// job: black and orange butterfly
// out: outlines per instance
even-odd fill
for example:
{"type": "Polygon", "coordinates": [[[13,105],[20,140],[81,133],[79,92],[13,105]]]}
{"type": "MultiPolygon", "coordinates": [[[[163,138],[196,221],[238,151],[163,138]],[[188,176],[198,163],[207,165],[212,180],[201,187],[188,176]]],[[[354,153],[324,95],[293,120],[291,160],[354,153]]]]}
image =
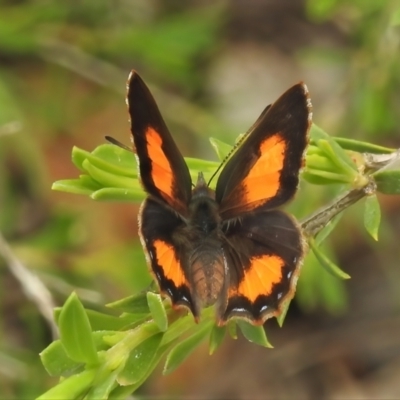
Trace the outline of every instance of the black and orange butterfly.
{"type": "Polygon", "coordinates": [[[184,306],[190,310],[197,321],[200,317],[201,309],[215,304],[218,325],[222,325],[233,317],[243,318],[254,324],[261,324],[270,317],[279,315],[285,302],[293,297],[304,249],[303,239],[299,226],[291,216],[277,209],[293,197],[297,189],[311,122],[311,104],[306,86],[301,82],[289,89],[273,104],[267,107],[223,167],[217,182],[215,191],[210,188],[200,172],[194,189],[188,168],[171,135],[149,90],[134,70],[129,77],[127,100],[131,121],[131,129],[138,162],[141,181],[148,196],[142,205],[139,217],[139,232],[148,262],[162,292],[169,296],[174,306],[184,306]]]}

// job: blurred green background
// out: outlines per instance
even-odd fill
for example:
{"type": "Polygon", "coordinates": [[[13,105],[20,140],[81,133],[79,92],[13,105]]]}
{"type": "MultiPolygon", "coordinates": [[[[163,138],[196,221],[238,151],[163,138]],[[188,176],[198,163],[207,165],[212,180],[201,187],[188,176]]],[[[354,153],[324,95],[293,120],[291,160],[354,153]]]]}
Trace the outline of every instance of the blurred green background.
{"type": "MultiPolygon", "coordinates": [[[[56,383],[41,366],[38,353],[52,341],[51,306],[60,305],[74,289],[88,308],[102,309],[104,304],[131,294],[147,286],[150,280],[137,236],[137,204],[97,203],[85,197],[50,191],[53,181],[77,177],[78,172],[69,160],[73,145],[91,151],[109,134],[124,143],[130,144],[128,117],[125,102],[125,82],[132,67],[137,70],[150,87],[183,155],[215,159],[207,138],[213,136],[231,143],[254,122],[261,110],[293,84],[303,79],[309,87],[314,109],[314,121],[330,134],[369,141],[395,148],[400,147],[398,116],[400,105],[400,6],[398,1],[292,0],[178,1],[147,0],[87,1],[0,0],[0,399],[32,399],[56,383]]],[[[383,216],[379,242],[374,242],[362,229],[362,203],[353,207],[340,222],[326,250],[353,279],[342,283],[324,272],[312,258],[308,259],[300,279],[298,292],[282,329],[272,320],[265,325],[274,350],[264,350],[243,340],[227,340],[211,359],[206,346],[200,347],[184,366],[165,378],[159,369],[138,393],[142,396],[159,396],[244,399],[253,398],[345,398],[397,397],[400,392],[400,294],[399,249],[400,205],[397,197],[380,196],[383,216]]],[[[304,217],[329,201],[338,189],[303,185],[291,210],[299,217],[304,217]]]]}

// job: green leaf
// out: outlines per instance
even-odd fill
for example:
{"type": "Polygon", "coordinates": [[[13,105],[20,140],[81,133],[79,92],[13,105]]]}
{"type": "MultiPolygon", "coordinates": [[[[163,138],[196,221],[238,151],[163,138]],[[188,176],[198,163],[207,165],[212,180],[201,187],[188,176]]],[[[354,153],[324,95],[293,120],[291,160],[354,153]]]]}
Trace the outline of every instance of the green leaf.
{"type": "Polygon", "coordinates": [[[358,172],[356,166],[352,160],[343,148],[337,143],[333,139],[333,138],[320,128],[314,124],[313,124],[311,128],[310,135],[312,142],[322,149],[331,159],[336,165],[341,166],[347,165],[352,171],[358,172]],[[329,144],[329,146],[326,145],[329,144]]]}
{"type": "Polygon", "coordinates": [[[99,168],[93,164],[87,159],[83,162],[83,166],[85,170],[90,176],[92,178],[101,185],[106,187],[119,188],[133,188],[138,187],[138,182],[136,178],[128,177],[121,175],[117,175],[113,173],[99,168]]]}
{"type": "Polygon", "coordinates": [[[43,350],[40,354],[41,361],[44,367],[50,376],[65,376],[77,371],[83,364],[75,361],[70,358],[67,354],[63,345],[60,340],[56,340],[50,344],[47,348],[43,350]]]}
{"type": "Polygon", "coordinates": [[[72,150],[72,161],[73,163],[80,171],[85,172],[85,170],[83,166],[83,162],[87,159],[88,156],[90,156],[90,152],[87,151],[74,146],[72,150]]]}
{"type": "Polygon", "coordinates": [[[206,173],[208,172],[213,173],[218,167],[220,163],[213,161],[204,160],[200,159],[194,158],[185,157],[185,161],[190,171],[201,172],[206,173]]]}
{"type": "Polygon", "coordinates": [[[317,145],[324,153],[336,167],[336,170],[349,177],[351,183],[355,173],[358,173],[357,167],[353,161],[347,153],[335,142],[330,138],[328,140],[324,139],[320,139],[317,141],[317,145]]]}
{"type": "Polygon", "coordinates": [[[171,373],[173,371],[184,362],[195,349],[205,338],[209,333],[212,326],[210,322],[209,322],[198,329],[196,333],[184,340],[179,342],[169,353],[167,357],[163,372],[164,375],[171,373]]]}
{"type": "Polygon", "coordinates": [[[315,243],[314,239],[310,239],[309,244],[315,256],[321,265],[326,271],[330,273],[334,276],[343,279],[350,279],[350,275],[349,275],[343,271],[337,266],[325,255],[321,252],[315,243]]]}
{"type": "Polygon", "coordinates": [[[141,379],[136,382],[135,384],[126,386],[120,386],[114,389],[110,395],[109,400],[124,400],[145,382],[148,377],[168,350],[170,346],[168,344],[163,346],[159,347],[156,354],[153,358],[152,362],[148,366],[147,370],[145,374],[141,374],[141,379]]]}
{"type": "Polygon", "coordinates": [[[227,330],[229,334],[232,339],[237,340],[238,337],[237,332],[237,326],[236,321],[232,320],[229,320],[227,324],[227,330]]]}
{"type": "Polygon", "coordinates": [[[269,342],[266,336],[266,334],[263,326],[255,326],[243,320],[237,320],[237,323],[242,333],[246,339],[252,342],[261,346],[269,348],[274,348],[269,342]]]}
{"type": "Polygon", "coordinates": [[[117,386],[116,379],[122,368],[122,365],[121,367],[111,372],[107,371],[101,371],[101,376],[97,375],[95,380],[91,388],[87,394],[84,398],[86,400],[91,400],[108,399],[110,394],[113,389],[117,386]]]}
{"type": "Polygon", "coordinates": [[[146,314],[150,313],[150,310],[147,299],[147,292],[141,292],[141,293],[130,296],[108,304],[106,306],[110,308],[129,313],[136,314],[146,314]]]}
{"type": "Polygon", "coordinates": [[[112,201],[135,202],[139,202],[143,200],[146,195],[143,189],[138,185],[138,187],[132,188],[104,188],[94,191],[90,196],[93,200],[100,201],[112,201]]]}
{"type": "Polygon", "coordinates": [[[104,155],[99,150],[107,148],[107,153],[111,153],[110,155],[114,156],[116,153],[109,151],[113,148],[113,151],[116,146],[103,145],[96,148],[92,154],[90,153],[86,154],[86,160],[83,160],[81,167],[85,170],[87,170],[85,164],[88,162],[92,165],[101,170],[117,176],[130,178],[136,180],[137,178],[137,170],[133,155],[125,150],[120,149],[124,152],[128,154],[131,160],[129,167],[124,167],[120,166],[119,158],[111,157],[107,157],[112,161],[106,161],[103,159],[94,155],[95,154],[100,154],[104,155]]]}
{"type": "Polygon", "coordinates": [[[104,144],[95,148],[92,153],[74,146],[72,152],[72,160],[75,166],[82,171],[84,170],[83,162],[88,159],[95,165],[101,169],[106,169],[111,168],[109,171],[118,175],[122,175],[130,177],[137,177],[137,172],[135,159],[133,153],[114,145],[108,144],[104,144]]]}
{"type": "Polygon", "coordinates": [[[159,294],[148,292],[147,295],[147,300],[150,311],[155,323],[156,323],[161,332],[165,332],[168,328],[168,319],[166,311],[161,297],[159,294]]]}
{"type": "MultiPolygon", "coordinates": [[[[200,326],[195,323],[192,314],[188,314],[184,316],[177,319],[172,323],[170,323],[168,330],[165,332],[163,340],[162,345],[165,345],[170,343],[181,337],[183,334],[189,330],[198,330],[200,326]]],[[[203,326],[202,324],[199,325],[203,326]]]]}
{"type": "Polygon", "coordinates": [[[60,338],[67,354],[71,359],[77,362],[81,362],[90,364],[94,364],[98,362],[98,357],[92,336],[92,331],[88,317],[83,306],[74,292],[69,297],[61,310],[58,323],[60,332],[60,338]]]}
{"type": "Polygon", "coordinates": [[[277,321],[279,326],[282,327],[288,311],[291,301],[291,299],[286,301],[282,304],[281,312],[276,318],[277,321]]]}
{"type": "Polygon", "coordinates": [[[322,307],[334,314],[340,314],[345,310],[347,301],[347,294],[343,279],[339,279],[331,273],[322,268],[319,261],[316,257],[314,253],[310,251],[304,263],[299,281],[297,287],[296,296],[296,300],[301,309],[307,312],[318,309],[322,307]]]}
{"type": "Polygon", "coordinates": [[[93,382],[97,371],[92,369],[93,370],[86,370],[81,373],[67,378],[45,393],[40,396],[35,399],[37,400],[71,400],[78,399],[85,392],[86,392],[93,382]]]}
{"type": "Polygon", "coordinates": [[[95,148],[91,154],[87,157],[90,162],[97,167],[108,171],[116,175],[120,175],[130,177],[136,179],[138,175],[137,171],[137,166],[133,152],[130,152],[118,146],[108,144],[104,144],[95,148]]]}
{"type": "Polygon", "coordinates": [[[125,338],[130,331],[130,330],[121,331],[109,330],[99,330],[92,333],[93,340],[98,354],[103,351],[107,350],[114,345],[125,338]]]}
{"type": "Polygon", "coordinates": [[[220,327],[216,325],[214,325],[211,331],[210,335],[209,350],[209,354],[211,355],[216,351],[223,341],[224,337],[225,337],[227,328],[224,326],[220,327]]]}
{"type": "MultiPolygon", "coordinates": [[[[110,330],[108,331],[120,330],[138,322],[142,322],[145,317],[148,317],[148,313],[142,313],[138,314],[128,313],[121,316],[115,316],[96,311],[95,310],[85,309],[87,315],[91,326],[92,331],[99,331],[110,330]]],[[[62,308],[58,307],[54,309],[54,318],[58,324],[59,318],[62,308]]]]}
{"type": "Polygon", "coordinates": [[[319,170],[315,169],[308,168],[303,172],[302,177],[310,183],[318,185],[337,184],[348,184],[352,182],[352,179],[349,179],[346,175],[319,170]]]}
{"type": "Polygon", "coordinates": [[[160,344],[163,337],[163,332],[152,336],[144,341],[132,350],[125,364],[123,371],[118,374],[117,380],[120,385],[124,386],[137,384],[137,383],[142,381],[142,379],[148,375],[158,362],[159,358],[156,357],[158,353],[160,344]],[[156,358],[156,363],[153,362],[156,358]]]}
{"type": "Polygon", "coordinates": [[[334,172],[335,170],[335,166],[329,158],[327,158],[325,154],[321,151],[319,153],[306,155],[306,163],[307,169],[314,169],[318,170],[334,172]]]}
{"type": "Polygon", "coordinates": [[[79,179],[73,179],[61,180],[54,182],[52,186],[52,190],[61,191],[69,193],[85,195],[90,195],[101,187],[98,183],[88,176],[84,175],[79,177],[79,179]]]}
{"type": "Polygon", "coordinates": [[[343,149],[357,152],[362,153],[369,152],[367,153],[382,154],[389,154],[395,151],[395,149],[385,147],[370,143],[347,138],[333,137],[333,140],[340,145],[343,149]]]}
{"type": "Polygon", "coordinates": [[[377,186],[377,191],[386,194],[400,194],[400,170],[384,170],[373,174],[373,177],[377,186]]]}
{"type": "MultiPolygon", "coordinates": [[[[124,400],[132,398],[130,395],[135,392],[135,390],[143,383],[142,381],[139,385],[119,386],[116,387],[110,394],[108,398],[108,400],[124,400]]],[[[147,378],[148,377],[144,378],[147,379],[147,378]]]]}
{"type": "Polygon", "coordinates": [[[230,153],[233,147],[234,146],[225,143],[215,138],[210,138],[209,140],[220,161],[223,162],[230,153]]]}
{"type": "Polygon", "coordinates": [[[143,320],[143,318],[148,314],[125,314],[119,317],[108,315],[94,310],[86,309],[86,312],[89,319],[92,330],[96,331],[101,330],[120,330],[138,322],[143,320]]]}
{"type": "Polygon", "coordinates": [[[364,225],[367,231],[372,237],[376,242],[378,239],[378,232],[380,224],[381,218],[381,214],[379,202],[376,195],[373,195],[366,197],[364,205],[364,225]]]}

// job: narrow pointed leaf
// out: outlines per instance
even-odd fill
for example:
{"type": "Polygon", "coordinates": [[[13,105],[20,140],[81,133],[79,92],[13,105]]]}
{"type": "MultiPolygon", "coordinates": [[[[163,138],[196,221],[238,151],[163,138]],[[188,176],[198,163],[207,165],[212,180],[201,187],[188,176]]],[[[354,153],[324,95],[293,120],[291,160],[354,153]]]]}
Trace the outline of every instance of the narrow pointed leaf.
{"type": "Polygon", "coordinates": [[[119,372],[121,368],[119,368],[104,375],[101,380],[97,375],[92,387],[84,399],[87,400],[107,400],[112,390],[117,386],[116,379],[119,372]]]}
{"type": "Polygon", "coordinates": [[[237,332],[237,325],[235,321],[233,320],[229,320],[227,324],[227,330],[229,334],[232,339],[237,340],[238,337],[237,332]]]}
{"type": "Polygon", "coordinates": [[[381,214],[379,202],[376,195],[366,197],[364,207],[364,225],[367,231],[372,237],[374,240],[378,241],[378,232],[380,224],[381,218],[381,214]]]}
{"type": "Polygon", "coordinates": [[[126,400],[129,394],[134,393],[146,380],[158,364],[161,358],[163,358],[170,346],[168,345],[164,345],[159,348],[156,354],[153,358],[152,362],[149,366],[145,374],[134,384],[126,386],[119,386],[114,389],[109,396],[109,400],[126,400]]]}
{"type": "Polygon", "coordinates": [[[72,161],[73,163],[80,171],[85,172],[85,170],[83,166],[83,163],[87,158],[90,154],[90,152],[86,151],[75,146],[74,146],[72,150],[72,161]]]}
{"type": "Polygon", "coordinates": [[[50,344],[47,348],[43,350],[40,354],[41,361],[44,367],[50,376],[56,376],[71,375],[72,372],[76,372],[83,364],[75,361],[70,358],[67,354],[63,345],[60,340],[56,340],[50,344]]]}
{"type": "Polygon", "coordinates": [[[343,271],[330,260],[326,255],[321,252],[315,243],[314,239],[310,239],[309,244],[315,256],[323,268],[328,272],[332,274],[332,275],[342,279],[350,279],[350,275],[349,275],[343,271]]]}
{"type": "Polygon", "coordinates": [[[355,171],[357,171],[357,168],[351,159],[343,148],[339,144],[334,141],[332,137],[315,124],[313,123],[310,131],[310,135],[313,142],[318,144],[318,140],[323,140],[327,141],[330,145],[334,153],[334,158],[337,158],[344,162],[349,167],[355,171]]]}
{"type": "MultiPolygon", "coordinates": [[[[148,313],[143,313],[137,314],[129,313],[119,316],[115,316],[99,312],[94,310],[86,309],[85,311],[88,317],[92,330],[92,331],[107,330],[111,331],[114,330],[120,330],[126,327],[136,323],[142,321],[145,316],[148,316],[148,313]]],[[[55,321],[58,323],[59,318],[62,308],[60,307],[56,307],[53,313],[55,321]]]]}
{"type": "Polygon", "coordinates": [[[96,370],[86,370],[81,373],[67,378],[45,393],[40,396],[35,399],[37,400],[71,400],[78,399],[90,386],[94,380],[96,374],[96,370]]]}
{"type": "Polygon", "coordinates": [[[147,293],[142,291],[141,293],[133,295],[111,303],[105,305],[110,308],[134,314],[146,314],[150,313],[150,310],[147,299],[147,293]]]}
{"type": "Polygon", "coordinates": [[[163,332],[152,336],[144,341],[134,349],[131,352],[126,362],[123,370],[118,375],[117,380],[120,385],[124,386],[137,384],[137,383],[142,381],[143,378],[149,374],[149,370],[158,364],[159,358],[156,364],[153,362],[158,352],[161,341],[163,337],[163,332]]]}
{"type": "Polygon", "coordinates": [[[252,342],[261,346],[269,348],[274,348],[269,342],[266,336],[265,330],[264,330],[263,326],[255,326],[245,321],[239,320],[238,319],[237,323],[242,333],[246,339],[252,342]]]}
{"type": "Polygon", "coordinates": [[[92,332],[89,320],[83,306],[75,293],[72,293],[61,310],[58,323],[60,332],[60,338],[67,354],[71,359],[77,362],[81,362],[91,364],[97,363],[98,357],[92,336],[92,332]]]}
{"type": "Polygon", "coordinates": [[[385,170],[376,173],[372,175],[374,179],[377,186],[377,191],[386,194],[400,194],[400,170],[385,170]]]}
{"type": "Polygon", "coordinates": [[[206,337],[209,333],[211,328],[211,323],[206,324],[195,333],[186,339],[178,343],[170,352],[167,357],[163,372],[164,375],[169,374],[182,364],[190,355],[195,349],[206,337]]]}
{"type": "Polygon", "coordinates": [[[223,341],[224,337],[225,337],[227,328],[224,326],[220,327],[216,325],[214,325],[211,331],[210,335],[209,350],[209,354],[212,355],[219,347],[223,341]]]}
{"type": "Polygon", "coordinates": [[[288,311],[291,301],[291,300],[287,301],[282,305],[282,310],[281,312],[276,318],[277,321],[279,326],[282,327],[288,311]]]}
{"type": "Polygon", "coordinates": [[[156,323],[161,332],[165,332],[168,327],[168,321],[167,314],[160,295],[152,292],[147,292],[147,300],[151,314],[155,323],[156,323]]]}
{"type": "Polygon", "coordinates": [[[343,149],[347,150],[354,151],[361,153],[365,153],[365,152],[377,154],[389,154],[395,151],[395,149],[385,147],[365,142],[352,139],[337,137],[333,137],[333,140],[340,145],[343,149]]]}
{"type": "Polygon", "coordinates": [[[99,168],[93,164],[87,159],[83,162],[83,166],[88,174],[97,182],[101,185],[105,187],[120,188],[135,188],[137,184],[137,179],[120,175],[117,175],[108,171],[99,168]]]}
{"type": "Polygon", "coordinates": [[[133,151],[128,151],[118,146],[111,144],[104,144],[95,148],[92,153],[93,156],[115,166],[120,170],[122,175],[137,177],[137,170],[135,158],[133,151]]]}
{"type": "Polygon", "coordinates": [[[125,188],[104,188],[94,191],[90,196],[93,200],[100,201],[110,201],[133,202],[139,202],[143,200],[145,196],[145,193],[142,188],[138,185],[137,187],[125,188]]]}
{"type": "Polygon", "coordinates": [[[87,158],[91,163],[100,169],[107,171],[116,175],[119,175],[137,179],[137,169],[134,154],[116,146],[106,144],[97,147],[87,158]]]}
{"type": "Polygon", "coordinates": [[[57,191],[61,191],[69,193],[84,195],[90,195],[101,187],[100,185],[88,176],[82,176],[78,179],[72,179],[60,180],[53,183],[51,189],[57,191]]]}

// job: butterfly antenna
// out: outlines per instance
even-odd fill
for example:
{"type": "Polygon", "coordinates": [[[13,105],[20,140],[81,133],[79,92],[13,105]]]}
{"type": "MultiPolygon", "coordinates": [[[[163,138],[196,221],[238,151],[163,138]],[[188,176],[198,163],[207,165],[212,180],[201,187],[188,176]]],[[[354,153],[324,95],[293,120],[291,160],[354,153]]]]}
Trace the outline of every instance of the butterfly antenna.
{"type": "Polygon", "coordinates": [[[227,162],[231,157],[232,155],[243,142],[248,136],[252,129],[249,130],[249,131],[244,134],[242,134],[238,141],[237,141],[229,152],[224,158],[221,162],[217,169],[213,174],[209,180],[207,186],[209,186],[211,182],[221,169],[227,162]]]}
{"type": "Polygon", "coordinates": [[[133,149],[125,145],[116,139],[112,137],[108,136],[105,136],[105,139],[110,143],[124,149],[128,151],[133,152],[133,149]]]}

